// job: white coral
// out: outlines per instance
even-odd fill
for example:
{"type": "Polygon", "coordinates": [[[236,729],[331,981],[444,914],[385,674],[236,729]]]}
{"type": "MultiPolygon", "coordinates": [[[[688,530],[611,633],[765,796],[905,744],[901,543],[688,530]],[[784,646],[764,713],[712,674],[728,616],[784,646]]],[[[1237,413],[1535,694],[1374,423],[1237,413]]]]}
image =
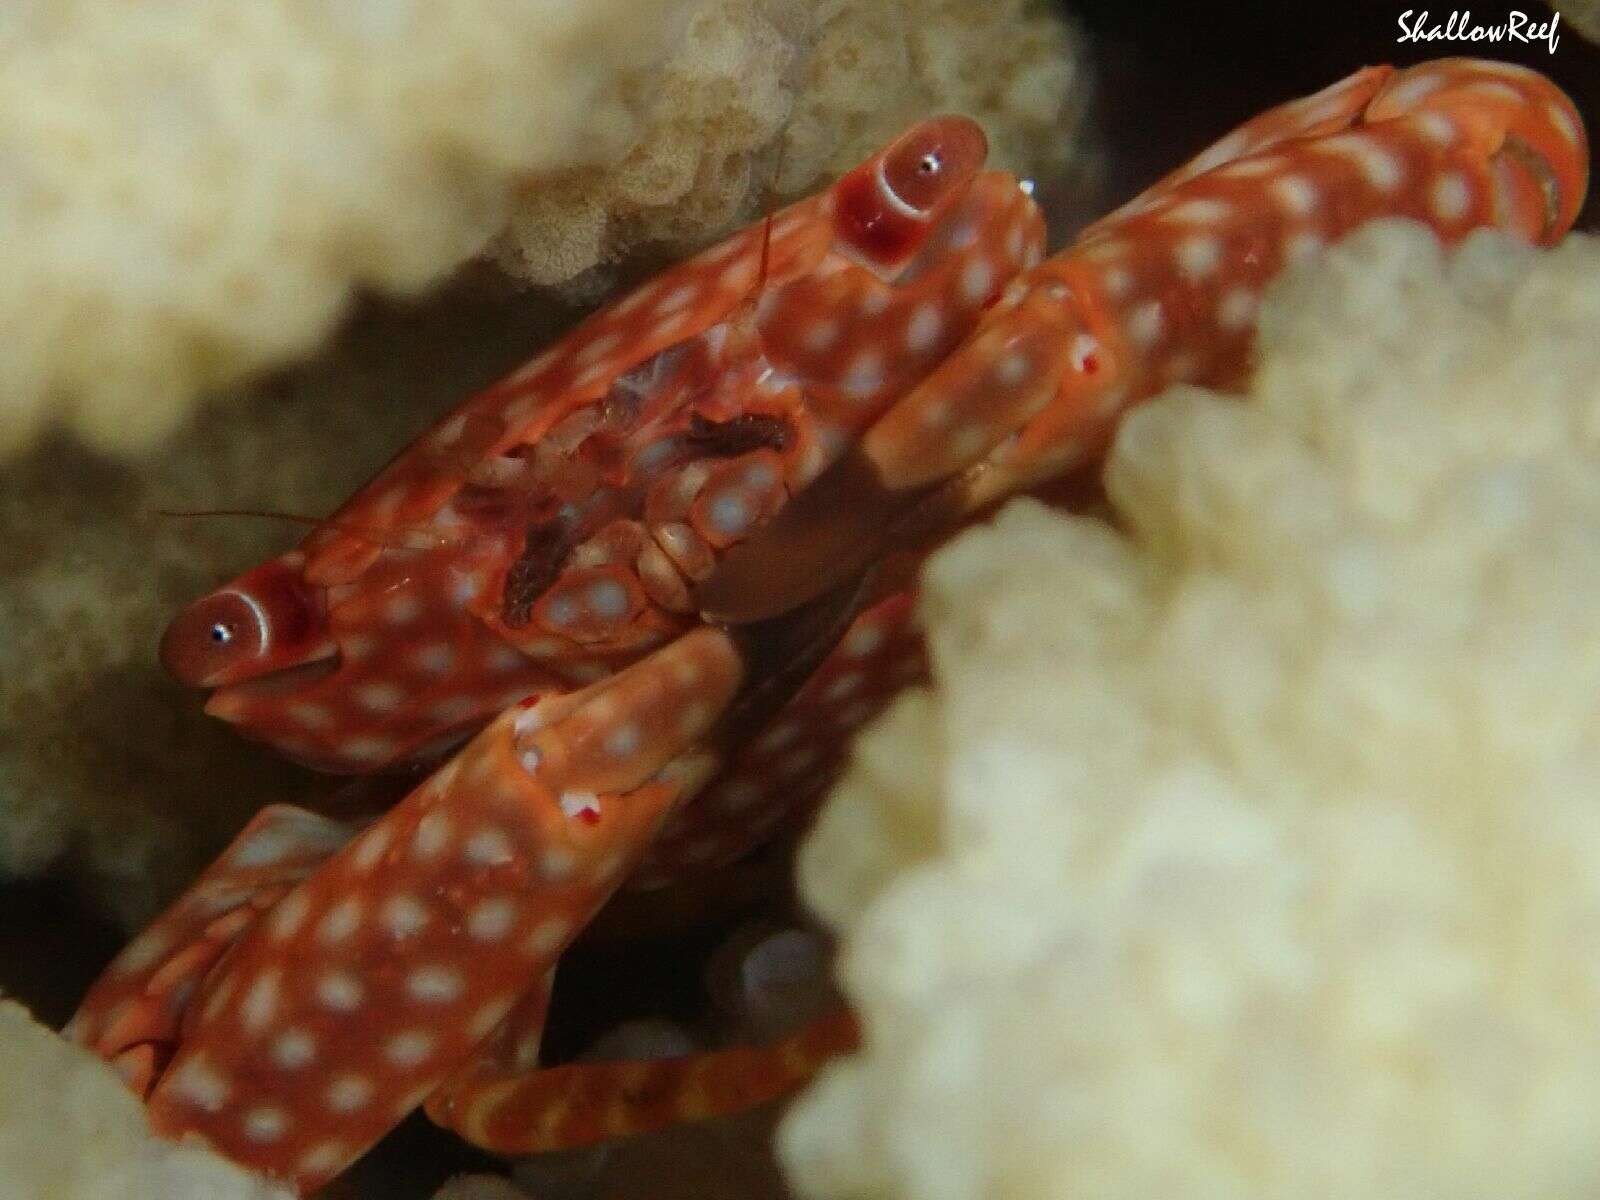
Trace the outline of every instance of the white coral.
{"type": "Polygon", "coordinates": [[[109,1066],[34,1022],[25,1009],[12,1002],[0,1001],[0,1142],[0,1193],[9,1200],[291,1200],[290,1193],[202,1148],[176,1145],[150,1133],[139,1101],[109,1066]]]}
{"type": "Polygon", "coordinates": [[[802,858],[808,898],[845,932],[843,982],[867,1023],[866,1052],[832,1069],[790,1117],[781,1143],[793,1179],[806,1196],[1136,1198],[1580,1197],[1600,1179],[1600,604],[1600,243],[1580,238],[1542,254],[1481,234],[1449,258],[1416,226],[1376,226],[1280,284],[1264,307],[1259,370],[1246,401],[1178,389],[1128,418],[1108,468],[1109,491],[1126,533],[1021,502],[932,561],[925,598],[937,687],[904,699],[870,734],[802,858]]]}
{"type": "Polygon", "coordinates": [[[409,0],[264,0],[243,4],[172,0],[120,5],[88,0],[30,0],[0,9],[0,226],[7,230],[5,271],[0,273],[0,327],[8,331],[0,366],[0,453],[23,445],[48,420],[66,421],[101,448],[141,448],[173,425],[198,391],[305,352],[322,339],[356,286],[413,293],[476,251],[505,222],[513,178],[585,160],[592,125],[631,120],[612,89],[619,76],[666,52],[689,0],[464,0],[420,5],[409,0]]]}

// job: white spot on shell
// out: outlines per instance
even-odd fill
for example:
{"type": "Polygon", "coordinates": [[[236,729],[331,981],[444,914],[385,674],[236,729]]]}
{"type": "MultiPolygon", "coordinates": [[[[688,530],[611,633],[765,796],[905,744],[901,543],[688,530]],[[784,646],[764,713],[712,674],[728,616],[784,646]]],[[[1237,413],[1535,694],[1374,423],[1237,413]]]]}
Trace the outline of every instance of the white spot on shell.
{"type": "Polygon", "coordinates": [[[1129,316],[1127,328],[1130,339],[1143,348],[1147,348],[1155,344],[1161,336],[1164,324],[1164,318],[1160,302],[1152,300],[1135,308],[1129,316]]]}
{"type": "Polygon", "coordinates": [[[275,1064],[284,1069],[297,1069],[310,1063],[315,1058],[315,1044],[311,1035],[303,1029],[294,1028],[285,1031],[274,1040],[271,1049],[271,1057],[275,1064]]]}
{"type": "Polygon", "coordinates": [[[1470,207],[1471,195],[1467,180],[1458,172],[1451,171],[1441,175],[1433,184],[1430,195],[1433,215],[1440,221],[1451,223],[1458,221],[1466,215],[1470,207]]]}
{"type": "Polygon", "coordinates": [[[562,792],[558,800],[559,805],[567,819],[574,819],[586,812],[600,813],[600,804],[598,795],[591,791],[570,790],[562,792]]]}
{"type": "Polygon", "coordinates": [[[308,729],[324,729],[334,722],[333,713],[325,706],[308,702],[299,702],[286,706],[285,712],[294,721],[308,729]]]}
{"type": "Polygon", "coordinates": [[[1278,174],[1285,168],[1285,160],[1278,154],[1270,154],[1259,157],[1248,157],[1228,164],[1218,169],[1218,174],[1233,178],[1258,178],[1278,174]]]}
{"type": "Polygon", "coordinates": [[[881,645],[884,639],[883,631],[874,625],[863,625],[853,630],[844,640],[843,649],[845,654],[854,658],[864,658],[875,652],[881,645]]]}
{"type": "Polygon", "coordinates": [[[422,607],[416,597],[408,594],[401,594],[391,599],[386,605],[384,611],[385,617],[391,624],[402,625],[414,620],[420,615],[422,607]]]}
{"type": "Polygon", "coordinates": [[[345,1012],[351,1011],[360,1005],[363,995],[363,988],[359,981],[348,972],[338,971],[322,976],[316,984],[316,995],[322,1005],[334,1011],[345,1012]]]}
{"type": "Polygon", "coordinates": [[[407,979],[406,988],[412,998],[422,1003],[443,1004],[455,1000],[464,989],[464,982],[457,972],[441,966],[426,966],[413,971],[407,979]]]}
{"type": "Polygon", "coordinates": [[[809,351],[816,353],[825,352],[837,342],[840,334],[840,328],[837,322],[829,320],[818,320],[809,326],[802,337],[802,345],[809,351]]]}
{"type": "Polygon", "coordinates": [[[404,691],[397,685],[385,682],[374,682],[359,686],[354,693],[359,702],[370,711],[377,713],[388,713],[398,709],[404,698],[404,691]]]}
{"type": "Polygon", "coordinates": [[[1450,145],[1456,139],[1456,125],[1446,114],[1435,111],[1420,113],[1415,118],[1416,127],[1428,140],[1441,147],[1450,145]]]}
{"type": "Polygon", "coordinates": [[[561,847],[553,847],[546,849],[539,857],[539,871],[545,879],[552,882],[561,882],[571,877],[576,865],[576,859],[571,851],[561,847]]]}
{"type": "Polygon", "coordinates": [[[632,755],[638,750],[642,739],[640,728],[636,723],[627,723],[616,728],[606,737],[604,745],[606,753],[614,757],[624,758],[632,755]]]}
{"type": "Polygon", "coordinates": [[[1323,249],[1324,243],[1318,235],[1308,232],[1298,232],[1285,240],[1283,250],[1285,262],[1289,264],[1300,263],[1316,256],[1323,249]]]}
{"type": "Polygon", "coordinates": [[[296,889],[283,898],[275,907],[269,920],[270,933],[276,940],[283,941],[290,939],[296,934],[310,912],[310,897],[304,890],[296,889]]]}
{"type": "Polygon", "coordinates": [[[340,754],[349,760],[365,763],[378,763],[387,761],[396,754],[398,747],[389,739],[373,736],[357,736],[345,740],[339,747],[340,754]]]}
{"type": "Polygon", "coordinates": [[[325,1094],[325,1099],[329,1108],[337,1112],[346,1113],[355,1111],[365,1106],[371,1099],[373,1092],[373,1085],[367,1078],[357,1075],[345,1075],[336,1079],[329,1085],[325,1094]]]}
{"type": "Polygon", "coordinates": [[[318,926],[318,938],[323,944],[333,945],[343,941],[352,935],[360,925],[362,914],[362,902],[358,896],[350,895],[341,900],[330,909],[318,926]]]}
{"type": "Polygon", "coordinates": [[[1215,272],[1221,260],[1221,245],[1216,238],[1205,235],[1192,235],[1180,240],[1176,250],[1176,260],[1180,270],[1190,281],[1199,281],[1215,272]]]}
{"type": "Polygon", "coordinates": [[[434,1040],[431,1034],[420,1030],[413,1030],[393,1036],[384,1047],[385,1058],[394,1065],[405,1068],[415,1067],[425,1060],[433,1051],[434,1040]]]}
{"type": "Polygon", "coordinates": [[[995,375],[999,382],[1007,386],[1016,386],[1029,376],[1030,362],[1026,355],[1017,350],[1002,357],[995,369],[995,375]]]}
{"type": "Polygon", "coordinates": [[[1567,109],[1554,101],[1549,101],[1545,107],[1546,114],[1561,136],[1573,146],[1579,145],[1581,141],[1581,129],[1577,122],[1567,109]]]}
{"type": "Polygon", "coordinates": [[[515,904],[507,898],[494,898],[481,901],[468,913],[466,925],[468,933],[477,940],[490,942],[500,940],[508,934],[516,919],[517,911],[515,904]]]}
{"type": "Polygon", "coordinates": [[[429,919],[428,909],[414,897],[403,894],[392,897],[383,907],[380,918],[392,936],[398,940],[414,935],[426,925],[429,919]]]}
{"type": "Polygon", "coordinates": [[[482,1041],[499,1026],[514,1003],[516,997],[499,997],[483,1005],[467,1022],[464,1029],[468,1039],[474,1042],[482,1041]]]}
{"type": "Polygon", "coordinates": [[[454,650],[448,643],[438,642],[423,647],[416,652],[414,659],[419,668],[431,674],[442,675],[450,669],[454,660],[454,650]]]}
{"type": "Polygon", "coordinates": [[[960,278],[960,288],[962,297],[968,304],[976,306],[986,299],[994,281],[994,271],[992,265],[983,257],[975,257],[967,262],[962,270],[960,278]]]}
{"type": "Polygon", "coordinates": [[[1255,294],[1247,287],[1237,286],[1230,289],[1222,296],[1217,309],[1217,320],[1220,327],[1229,332],[1238,332],[1248,328],[1255,316],[1257,301],[1255,294]]]}
{"type": "Polygon", "coordinates": [[[1163,214],[1166,220],[1187,224],[1215,225],[1223,221],[1231,212],[1230,206],[1224,201],[1211,198],[1200,197],[1187,200],[1172,206],[1163,214]]]}
{"type": "Polygon", "coordinates": [[[358,870],[367,871],[374,867],[387,849],[392,838],[392,828],[380,822],[371,828],[357,840],[350,860],[351,866],[358,870]]]}
{"type": "Polygon", "coordinates": [[[1439,88],[1444,82],[1443,76],[1436,74],[1417,75],[1401,82],[1386,90],[1384,100],[1400,109],[1412,109],[1419,101],[1439,88]]]}
{"type": "Polygon", "coordinates": [[[850,397],[857,400],[870,399],[882,388],[885,380],[885,371],[882,356],[867,350],[859,354],[852,361],[841,381],[841,389],[850,397]]]}
{"type": "Polygon", "coordinates": [[[1301,175],[1286,175],[1272,182],[1271,189],[1273,197],[1284,209],[1293,215],[1301,217],[1308,216],[1316,206],[1317,194],[1315,186],[1301,175]]]}
{"type": "Polygon", "coordinates": [[[442,851],[450,839],[452,832],[449,818],[440,812],[436,811],[425,814],[418,823],[413,838],[413,850],[416,856],[425,859],[436,855],[442,851]]]}
{"type": "Polygon", "coordinates": [[[247,990],[240,1004],[241,1021],[246,1030],[253,1033],[259,1032],[268,1025],[276,1014],[281,992],[281,973],[275,969],[268,969],[260,974],[247,990]]]}
{"type": "Polygon", "coordinates": [[[288,1118],[281,1108],[262,1106],[250,1110],[245,1116],[243,1123],[245,1134],[253,1141],[266,1143],[275,1141],[282,1137],[288,1126],[288,1118]]]}
{"type": "Polygon", "coordinates": [[[227,1079],[202,1056],[196,1054],[183,1063],[173,1075],[171,1085],[173,1092],[179,1097],[208,1112],[219,1112],[227,1100],[230,1089],[227,1079]]]}
{"type": "Polygon", "coordinates": [[[536,956],[545,957],[553,954],[563,946],[571,934],[571,925],[565,918],[551,915],[535,926],[524,943],[527,952],[536,956]]]}
{"type": "Polygon", "coordinates": [[[297,1171],[303,1180],[322,1180],[332,1175],[360,1152],[350,1148],[338,1141],[331,1140],[318,1143],[300,1158],[297,1165],[297,1171]]]}
{"type": "Polygon", "coordinates": [[[464,856],[468,861],[481,866],[494,866],[505,865],[513,860],[514,852],[510,837],[502,830],[495,827],[487,827],[477,831],[466,840],[463,849],[464,856]]]}

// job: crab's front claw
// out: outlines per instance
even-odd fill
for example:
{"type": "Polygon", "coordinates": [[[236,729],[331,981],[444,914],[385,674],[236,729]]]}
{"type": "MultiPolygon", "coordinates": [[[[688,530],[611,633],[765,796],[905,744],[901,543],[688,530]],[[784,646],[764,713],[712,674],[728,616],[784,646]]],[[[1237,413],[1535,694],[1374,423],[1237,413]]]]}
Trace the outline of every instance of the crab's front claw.
{"type": "Polygon", "coordinates": [[[700,629],[585,692],[510,710],[390,813],[344,845],[349,833],[325,821],[314,838],[277,809],[263,815],[186,899],[126,951],[94,990],[72,1032],[118,1065],[147,1098],[152,1127],[171,1137],[197,1135],[234,1160],[308,1191],[340,1172],[473,1055],[520,1001],[540,987],[559,954],[629,873],[686,781],[668,768],[684,748],[703,738],[741,686],[743,662],[727,635],[700,629]]]}
{"type": "Polygon", "coordinates": [[[1091,321],[1070,304],[1067,292],[1046,281],[1029,285],[1027,275],[938,369],[884,414],[851,449],[750,539],[731,550],[698,590],[696,599],[705,618],[737,625],[763,620],[791,611],[856,576],[900,539],[951,523],[968,510],[974,470],[988,470],[998,449],[1036,424],[1063,424],[1086,430],[1096,421],[1098,399],[1115,385],[1114,357],[1107,332],[1090,333],[1091,321]]]}

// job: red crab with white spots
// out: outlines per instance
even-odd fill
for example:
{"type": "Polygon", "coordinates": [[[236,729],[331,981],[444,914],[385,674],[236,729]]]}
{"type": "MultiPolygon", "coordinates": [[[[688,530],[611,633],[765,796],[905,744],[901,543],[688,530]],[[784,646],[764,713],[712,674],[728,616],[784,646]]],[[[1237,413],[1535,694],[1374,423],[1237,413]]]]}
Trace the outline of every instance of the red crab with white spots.
{"type": "Polygon", "coordinates": [[[256,568],[181,613],[162,642],[162,660],[182,681],[214,690],[207,710],[306,764],[349,773],[432,759],[467,741],[429,780],[362,831],[284,805],[263,811],[197,883],[120,955],[90,992],[68,1032],[119,1067],[164,1134],[199,1136],[232,1158],[307,1191],[335,1175],[417,1105],[480,1145],[509,1154],[577,1144],[778,1095],[855,1036],[848,1014],[820,1019],[782,1043],[654,1063],[539,1067],[538,1044],[556,958],[618,887],[650,889],[731,860],[805,818],[837,768],[847,737],[924,668],[908,591],[916,555],[995,502],[1095,461],[1127,408],[1178,380],[1228,387],[1247,369],[1259,293],[1283,268],[1377,217],[1411,217],[1451,243],[1484,226],[1549,244],[1570,228],[1587,186],[1586,136],[1569,99],[1536,73],[1501,64],[1448,59],[1404,71],[1375,67],[1253,119],[1043,262],[1044,222],[1016,178],[983,169],[983,134],[959,116],[920,123],[832,186],[660,275],[437,423],[296,549],[256,568]]]}

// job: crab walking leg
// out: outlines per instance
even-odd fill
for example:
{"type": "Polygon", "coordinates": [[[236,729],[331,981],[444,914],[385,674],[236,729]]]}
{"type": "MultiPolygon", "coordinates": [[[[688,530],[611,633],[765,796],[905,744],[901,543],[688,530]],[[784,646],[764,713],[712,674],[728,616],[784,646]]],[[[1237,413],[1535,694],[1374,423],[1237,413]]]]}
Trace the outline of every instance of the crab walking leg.
{"type": "Polygon", "coordinates": [[[196,1133],[235,1160],[308,1191],[340,1172],[470,1057],[520,1000],[545,979],[559,954],[632,868],[681,788],[650,779],[681,746],[702,736],[742,682],[739,657],[727,636],[705,628],[688,635],[603,684],[551,704],[513,709],[494,722],[453,761],[284,898],[229,953],[198,996],[180,1048],[148,1099],[151,1124],[169,1137],[196,1133]]]}
{"type": "Polygon", "coordinates": [[[180,1037],[193,996],[224,954],[294,886],[304,880],[356,835],[353,827],[289,805],[275,805],[261,811],[198,880],[115,958],[93,986],[62,1033],[113,1063],[136,1092],[146,1095],[166,1065],[180,1037]]]}
{"type": "Polygon", "coordinates": [[[508,1156],[585,1146],[608,1139],[660,1129],[674,1124],[738,1112],[782,1097],[812,1077],[824,1061],[855,1049],[860,1033],[853,1015],[841,1008],[811,1022],[786,1038],[766,1046],[744,1046],[677,1058],[633,1062],[577,1063],[534,1072],[481,1070],[447,1082],[426,1102],[429,1117],[480,1147],[508,1156]]]}
{"type": "Polygon", "coordinates": [[[1479,228],[1497,228],[1546,245],[1564,234],[1582,203],[1588,158],[1581,124],[1568,98],[1534,71],[1471,60],[1447,60],[1363,83],[1352,96],[1382,84],[1342,132],[1288,138],[1154,190],[1148,199],[1093,227],[1074,247],[1017,278],[964,345],[922,384],[880,418],[858,444],[751,539],[732,550],[700,587],[696,597],[707,619],[745,623],[788,611],[858,570],[884,550],[901,522],[930,507],[946,526],[993,500],[1101,455],[1125,409],[1178,381],[1230,387],[1246,368],[1261,290],[1280,272],[1375,218],[1404,217],[1424,222],[1450,243],[1479,228]]]}

